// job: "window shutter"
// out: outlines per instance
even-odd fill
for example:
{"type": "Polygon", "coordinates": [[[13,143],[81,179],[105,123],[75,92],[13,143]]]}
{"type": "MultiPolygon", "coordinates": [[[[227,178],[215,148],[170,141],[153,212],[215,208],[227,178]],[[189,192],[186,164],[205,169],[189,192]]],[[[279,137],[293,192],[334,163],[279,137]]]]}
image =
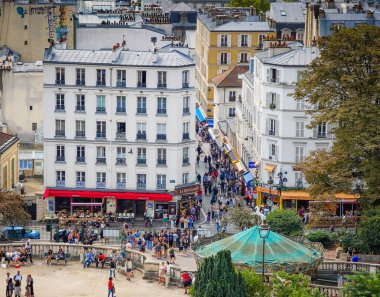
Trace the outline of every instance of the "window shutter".
{"type": "Polygon", "coordinates": [[[278,160],[279,152],[279,146],[277,145],[275,145],[275,159],[278,160]]]}
{"type": "Polygon", "coordinates": [[[227,53],[227,64],[230,65],[231,63],[231,53],[227,53]]]}
{"type": "Polygon", "coordinates": [[[266,105],[264,106],[269,107],[271,98],[271,94],[272,93],[268,92],[266,94],[266,105]]]}
{"type": "Polygon", "coordinates": [[[238,47],[241,47],[241,43],[242,37],[241,35],[238,35],[238,47]]]}
{"type": "Polygon", "coordinates": [[[247,43],[248,43],[248,47],[251,47],[251,36],[252,35],[248,34],[248,38],[247,43]]]}
{"type": "Polygon", "coordinates": [[[269,134],[269,120],[267,117],[266,122],[266,129],[265,127],[266,134],[269,134]]]}
{"type": "Polygon", "coordinates": [[[327,138],[330,138],[332,135],[331,131],[332,125],[331,125],[328,123],[326,123],[326,134],[327,138]]]}
{"type": "Polygon", "coordinates": [[[279,121],[277,120],[275,120],[275,136],[279,136],[279,121]]]}
{"type": "Polygon", "coordinates": [[[313,128],[313,138],[317,138],[318,131],[318,127],[317,126],[313,128]]]}
{"type": "Polygon", "coordinates": [[[279,83],[280,75],[281,74],[280,70],[277,70],[276,83],[279,83]]]}
{"type": "Polygon", "coordinates": [[[270,82],[270,68],[267,68],[267,82],[270,82]]]}
{"type": "Polygon", "coordinates": [[[218,34],[217,37],[217,47],[221,47],[221,34],[218,34]]]}
{"type": "Polygon", "coordinates": [[[280,95],[278,94],[276,94],[276,98],[275,102],[276,106],[276,109],[280,109],[280,95]]]}
{"type": "Polygon", "coordinates": [[[231,35],[227,35],[227,43],[228,47],[231,47],[231,35]]]}
{"type": "Polygon", "coordinates": [[[295,122],[295,133],[296,137],[299,137],[299,131],[298,133],[299,129],[300,122],[295,122]]]}
{"type": "Polygon", "coordinates": [[[217,65],[221,65],[221,53],[218,53],[217,56],[217,65]]]}
{"type": "Polygon", "coordinates": [[[268,147],[268,156],[271,157],[272,157],[272,144],[269,144],[268,147]]]}

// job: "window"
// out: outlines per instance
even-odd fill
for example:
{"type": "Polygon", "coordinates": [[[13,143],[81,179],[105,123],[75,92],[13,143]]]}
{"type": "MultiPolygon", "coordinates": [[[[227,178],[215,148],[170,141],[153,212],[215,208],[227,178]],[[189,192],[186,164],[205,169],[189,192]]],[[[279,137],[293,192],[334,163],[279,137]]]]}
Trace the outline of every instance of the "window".
{"type": "Polygon", "coordinates": [[[268,68],[267,71],[267,82],[278,83],[279,83],[279,79],[280,71],[274,68],[268,68]]]}
{"type": "Polygon", "coordinates": [[[272,143],[270,143],[269,146],[269,157],[268,155],[269,160],[275,161],[276,160],[277,152],[277,145],[272,143]]]}
{"type": "Polygon", "coordinates": [[[180,14],[180,19],[181,17],[180,21],[181,19],[181,23],[187,23],[188,21],[188,17],[187,13],[184,12],[180,14]]]}
{"type": "Polygon", "coordinates": [[[190,113],[190,109],[189,107],[190,101],[190,97],[188,96],[184,97],[183,98],[183,112],[184,114],[189,113],[190,113]]]}
{"type": "Polygon", "coordinates": [[[77,146],[76,151],[76,162],[80,163],[84,163],[85,161],[85,146],[77,146]]]}
{"type": "Polygon", "coordinates": [[[32,131],[36,131],[37,129],[37,123],[32,123],[32,131]]]}
{"type": "Polygon", "coordinates": [[[296,109],[299,110],[304,110],[305,108],[305,100],[303,99],[299,100],[297,100],[296,103],[296,109]]]}
{"type": "Polygon", "coordinates": [[[158,123],[157,126],[157,140],[166,140],[166,124],[164,123],[158,123]]]}
{"type": "Polygon", "coordinates": [[[166,81],[167,76],[167,72],[165,71],[158,71],[158,83],[157,87],[160,88],[166,88],[167,86],[167,79],[166,81]]]}
{"type": "Polygon", "coordinates": [[[167,98],[165,97],[158,97],[157,104],[157,114],[164,115],[166,115],[166,108],[167,98]]]}
{"type": "Polygon", "coordinates": [[[243,52],[239,54],[240,58],[239,56],[239,62],[242,63],[248,63],[248,60],[249,54],[245,52],[243,52]]]}
{"type": "Polygon", "coordinates": [[[140,140],[146,140],[146,123],[137,123],[137,139],[140,140]]]}
{"type": "Polygon", "coordinates": [[[19,169],[22,170],[31,170],[33,167],[33,161],[31,160],[19,160],[19,169]]]}
{"type": "Polygon", "coordinates": [[[229,108],[229,117],[235,117],[235,108],[229,108]]]}
{"type": "Polygon", "coordinates": [[[59,187],[64,187],[65,185],[65,171],[56,171],[56,186],[59,187]]]}
{"type": "Polygon", "coordinates": [[[55,136],[58,137],[65,137],[65,120],[56,120],[55,123],[56,129],[55,136]]]}
{"type": "Polygon", "coordinates": [[[65,68],[56,68],[56,84],[59,85],[64,85],[65,83],[65,68]]]}
{"type": "Polygon", "coordinates": [[[99,113],[105,113],[106,111],[105,95],[99,95],[95,96],[97,97],[97,103],[96,112],[99,113]]]}
{"type": "Polygon", "coordinates": [[[146,190],[146,174],[137,174],[137,189],[140,190],[146,190]]]}
{"type": "Polygon", "coordinates": [[[146,97],[137,97],[137,114],[146,114],[147,110],[146,109],[146,97]]]}
{"type": "Polygon", "coordinates": [[[183,173],[182,178],[182,183],[185,184],[189,182],[189,173],[183,173]]]}
{"type": "Polygon", "coordinates": [[[229,101],[232,102],[236,101],[236,91],[229,91],[229,101]]]}
{"type": "Polygon", "coordinates": [[[138,77],[137,82],[138,80],[137,84],[137,87],[142,88],[146,88],[146,71],[138,71],[137,73],[138,77]]]}
{"type": "Polygon", "coordinates": [[[248,35],[242,34],[244,35],[240,35],[240,46],[243,47],[247,47],[248,45],[248,35]]]}
{"type": "Polygon", "coordinates": [[[304,137],[304,134],[305,122],[300,122],[298,121],[294,124],[296,124],[296,137],[304,137]]]}
{"type": "Polygon", "coordinates": [[[96,124],[96,138],[106,138],[106,122],[104,121],[97,121],[96,124]]]}
{"type": "Polygon", "coordinates": [[[126,187],[126,173],[117,173],[116,176],[116,188],[119,189],[125,189],[126,187]]]}
{"type": "Polygon", "coordinates": [[[126,148],[124,147],[117,147],[117,153],[116,160],[116,164],[125,164],[126,162],[126,148]]]}
{"type": "Polygon", "coordinates": [[[59,162],[64,162],[65,160],[65,146],[63,145],[57,145],[56,148],[56,161],[59,162]]]}
{"type": "Polygon", "coordinates": [[[183,150],[182,154],[183,156],[183,165],[189,165],[189,147],[184,147],[183,150]]]}
{"type": "Polygon", "coordinates": [[[295,162],[298,163],[303,162],[305,157],[305,147],[303,146],[296,146],[295,149],[295,162]]]}
{"type": "Polygon", "coordinates": [[[182,87],[184,88],[188,88],[189,86],[189,71],[187,70],[183,71],[182,72],[182,87]]]}
{"type": "Polygon", "coordinates": [[[301,172],[295,172],[295,182],[294,186],[298,188],[303,188],[303,182],[304,178],[303,177],[303,173],[301,172]]]}
{"type": "Polygon", "coordinates": [[[303,41],[304,35],[304,31],[297,31],[296,34],[296,39],[300,41],[303,41]]]}
{"type": "Polygon", "coordinates": [[[76,186],[77,188],[81,188],[85,187],[85,172],[76,172],[76,186]]]}
{"type": "Polygon", "coordinates": [[[188,140],[190,139],[189,134],[189,122],[185,122],[184,124],[183,122],[183,138],[184,140],[188,140]]]}
{"type": "Polygon", "coordinates": [[[65,98],[64,94],[58,93],[60,94],[56,94],[56,104],[55,111],[65,111],[65,98]]]}
{"type": "Polygon", "coordinates": [[[316,127],[317,129],[317,138],[326,138],[327,134],[327,126],[325,122],[324,122],[320,124],[316,127]]]}
{"type": "Polygon", "coordinates": [[[118,87],[126,87],[126,70],[117,70],[116,72],[117,76],[117,80],[116,85],[118,87]]]}
{"type": "Polygon", "coordinates": [[[97,172],[96,175],[96,188],[106,188],[106,173],[104,172],[97,172]]]}
{"type": "Polygon", "coordinates": [[[276,119],[269,118],[266,122],[266,130],[269,135],[278,136],[278,124],[276,119]]]}
{"type": "Polygon", "coordinates": [[[97,146],[96,149],[97,154],[96,161],[97,164],[106,164],[106,147],[102,146],[97,146]]]}
{"type": "Polygon", "coordinates": [[[220,36],[220,46],[223,47],[227,47],[228,45],[228,35],[223,34],[221,35],[220,36]]]}
{"type": "Polygon", "coordinates": [[[282,16],[286,16],[287,15],[285,10],[280,10],[281,17],[282,16]]]}
{"type": "Polygon", "coordinates": [[[220,63],[218,64],[225,65],[229,64],[228,61],[228,53],[221,53],[219,54],[220,56],[220,63]]]}
{"type": "Polygon", "coordinates": [[[79,112],[84,112],[85,110],[85,95],[83,94],[77,94],[76,97],[76,111],[79,112]]]}
{"type": "Polygon", "coordinates": [[[85,137],[85,121],[83,120],[76,120],[76,132],[75,136],[78,137],[85,137]]]}
{"type": "Polygon", "coordinates": [[[76,71],[76,85],[80,86],[84,86],[85,84],[85,69],[83,68],[77,68],[76,71]]]}
{"type": "Polygon", "coordinates": [[[126,97],[124,96],[117,96],[117,101],[116,112],[119,113],[125,113],[126,111],[126,97]]]}
{"type": "Polygon", "coordinates": [[[163,149],[161,148],[157,150],[157,165],[166,165],[166,149],[163,149]]]}
{"type": "Polygon", "coordinates": [[[124,122],[117,122],[116,125],[116,138],[119,139],[125,139],[126,137],[126,123],[124,122]]]}
{"type": "Polygon", "coordinates": [[[272,92],[268,92],[266,96],[266,106],[270,108],[272,110],[280,107],[279,104],[279,98],[278,94],[272,92]]]}
{"type": "Polygon", "coordinates": [[[165,190],[166,188],[166,175],[157,175],[157,190],[165,190]]]}
{"type": "Polygon", "coordinates": [[[266,38],[266,35],[264,35],[260,34],[258,37],[259,43],[259,45],[258,43],[260,50],[263,46],[263,43],[266,38]]]}
{"type": "Polygon", "coordinates": [[[106,86],[106,70],[104,69],[98,69],[96,70],[97,74],[97,77],[96,86],[106,86]]]}
{"type": "Polygon", "coordinates": [[[146,165],[146,148],[138,148],[137,151],[137,164],[140,165],[146,165]]]}

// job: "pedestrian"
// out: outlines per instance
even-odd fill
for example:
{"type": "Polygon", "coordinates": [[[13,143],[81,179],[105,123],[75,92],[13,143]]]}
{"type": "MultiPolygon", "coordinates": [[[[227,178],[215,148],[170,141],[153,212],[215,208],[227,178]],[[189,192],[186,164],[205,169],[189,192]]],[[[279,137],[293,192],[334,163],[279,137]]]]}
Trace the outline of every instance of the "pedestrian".
{"type": "Polygon", "coordinates": [[[108,297],[114,297],[115,288],[114,285],[112,277],[109,277],[108,286],[108,297]]]}
{"type": "Polygon", "coordinates": [[[116,262],[114,258],[111,258],[110,265],[110,277],[112,281],[112,273],[114,277],[116,276],[115,271],[116,273],[116,262]]]}
{"type": "Polygon", "coordinates": [[[168,262],[170,261],[167,261],[166,266],[165,284],[165,285],[168,289],[170,282],[170,277],[171,269],[172,265],[168,262]]]}
{"type": "Polygon", "coordinates": [[[208,160],[207,156],[207,154],[204,158],[204,163],[206,169],[207,167],[208,160]]]}
{"type": "Polygon", "coordinates": [[[343,279],[344,281],[343,276],[340,271],[337,276],[337,280],[338,286],[339,288],[343,287],[343,279]]]}
{"type": "Polygon", "coordinates": [[[200,156],[198,155],[197,154],[196,161],[197,167],[199,167],[200,160],[200,156]]]}
{"type": "Polygon", "coordinates": [[[126,267],[127,280],[129,281],[132,279],[130,279],[132,275],[132,263],[130,259],[131,258],[127,258],[126,267]]]}
{"type": "Polygon", "coordinates": [[[30,260],[30,263],[33,263],[32,258],[32,250],[31,241],[32,240],[28,239],[25,245],[25,248],[28,256],[30,260]]]}
{"type": "Polygon", "coordinates": [[[192,283],[192,279],[188,272],[186,271],[182,273],[181,276],[183,283],[185,291],[185,293],[183,294],[187,294],[187,292],[189,289],[192,283]]]}
{"type": "Polygon", "coordinates": [[[171,248],[169,252],[170,258],[170,264],[175,264],[176,259],[175,255],[175,251],[174,248],[171,248]]]}
{"type": "Polygon", "coordinates": [[[20,272],[21,271],[16,271],[18,272],[14,275],[13,279],[16,283],[17,279],[20,283],[20,286],[22,281],[22,276],[20,272]]]}
{"type": "Polygon", "coordinates": [[[26,292],[25,296],[28,297],[34,297],[33,280],[33,279],[30,274],[28,276],[27,274],[26,285],[26,292]]]}
{"type": "Polygon", "coordinates": [[[14,287],[13,279],[10,277],[10,273],[8,271],[6,281],[6,297],[12,297],[13,293],[14,287]]]}

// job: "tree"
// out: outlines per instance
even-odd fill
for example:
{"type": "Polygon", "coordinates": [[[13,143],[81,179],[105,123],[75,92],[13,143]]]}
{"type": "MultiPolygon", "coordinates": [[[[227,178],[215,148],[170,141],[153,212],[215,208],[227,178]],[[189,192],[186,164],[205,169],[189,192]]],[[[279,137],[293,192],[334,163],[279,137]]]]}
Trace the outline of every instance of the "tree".
{"type": "Polygon", "coordinates": [[[363,218],[359,225],[357,235],[359,242],[361,243],[362,251],[363,252],[374,254],[380,254],[380,235],[379,237],[380,231],[380,207],[375,208],[371,211],[367,212],[367,216],[363,218]]]}
{"type": "Polygon", "coordinates": [[[256,12],[261,12],[265,13],[266,11],[270,9],[270,4],[269,0],[231,0],[229,4],[233,7],[253,7],[258,11],[256,12]]]}
{"type": "Polygon", "coordinates": [[[335,136],[335,140],[331,150],[312,153],[298,168],[304,172],[312,196],[317,196],[321,193],[334,194],[340,192],[352,192],[354,185],[361,193],[362,197],[373,198],[380,192],[380,169],[380,106],[380,69],[379,65],[380,57],[380,28],[367,25],[361,25],[354,28],[341,28],[332,35],[319,42],[320,56],[311,63],[308,70],[303,74],[294,94],[295,100],[305,100],[308,107],[307,113],[312,116],[311,128],[327,124],[335,136]]]}
{"type": "Polygon", "coordinates": [[[29,222],[31,218],[30,214],[26,211],[25,204],[21,197],[14,192],[6,191],[0,191],[0,217],[2,220],[4,225],[19,226],[25,225],[29,222]]]}
{"type": "Polygon", "coordinates": [[[380,289],[380,274],[356,273],[355,275],[347,276],[343,286],[343,297],[369,297],[378,296],[380,289]]]}
{"type": "Polygon", "coordinates": [[[195,297],[228,297],[232,296],[241,297],[246,297],[246,291],[241,274],[235,270],[231,257],[231,251],[224,250],[217,253],[217,255],[205,258],[199,268],[198,275],[192,288],[190,291],[191,295],[195,297]]]}
{"type": "Polygon", "coordinates": [[[254,271],[250,269],[244,269],[240,271],[242,272],[241,273],[244,285],[246,289],[246,297],[267,297],[271,296],[270,291],[271,293],[271,287],[262,281],[262,276],[258,274],[254,271]]]}
{"type": "Polygon", "coordinates": [[[302,234],[303,226],[300,218],[294,210],[289,210],[279,209],[269,213],[267,217],[267,222],[270,227],[272,231],[288,236],[294,236],[302,234]]]}
{"type": "Polygon", "coordinates": [[[255,226],[255,217],[251,209],[247,207],[243,206],[235,205],[234,207],[229,209],[226,215],[224,215],[222,220],[222,224],[225,225],[229,223],[234,224],[241,230],[243,230],[255,226]]]}

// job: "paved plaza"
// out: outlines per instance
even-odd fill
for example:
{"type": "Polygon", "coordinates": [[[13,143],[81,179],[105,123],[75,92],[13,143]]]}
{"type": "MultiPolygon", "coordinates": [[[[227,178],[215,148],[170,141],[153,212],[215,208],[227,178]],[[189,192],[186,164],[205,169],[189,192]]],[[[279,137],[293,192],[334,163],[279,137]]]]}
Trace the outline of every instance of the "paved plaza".
{"type": "MultiPolygon", "coordinates": [[[[34,280],[34,288],[35,296],[40,297],[64,297],[69,296],[82,297],[86,296],[93,297],[107,296],[107,283],[109,275],[109,268],[99,269],[93,268],[83,269],[83,266],[78,262],[71,262],[66,266],[47,266],[43,261],[37,261],[35,264],[24,266],[19,269],[23,277],[22,286],[22,297],[25,293],[25,282],[27,274],[31,274],[34,280]]],[[[142,274],[138,271],[134,271],[134,276],[130,282],[126,280],[125,276],[119,273],[114,280],[116,291],[116,296],[131,297],[152,296],[159,297],[163,296],[168,297],[180,296],[183,295],[183,290],[179,288],[166,288],[156,282],[150,282],[142,279],[142,274]]],[[[5,285],[6,273],[10,272],[12,277],[18,269],[11,267],[7,269],[1,269],[0,275],[2,282],[4,279],[4,286],[3,291],[0,296],[5,296],[5,285]]]]}

